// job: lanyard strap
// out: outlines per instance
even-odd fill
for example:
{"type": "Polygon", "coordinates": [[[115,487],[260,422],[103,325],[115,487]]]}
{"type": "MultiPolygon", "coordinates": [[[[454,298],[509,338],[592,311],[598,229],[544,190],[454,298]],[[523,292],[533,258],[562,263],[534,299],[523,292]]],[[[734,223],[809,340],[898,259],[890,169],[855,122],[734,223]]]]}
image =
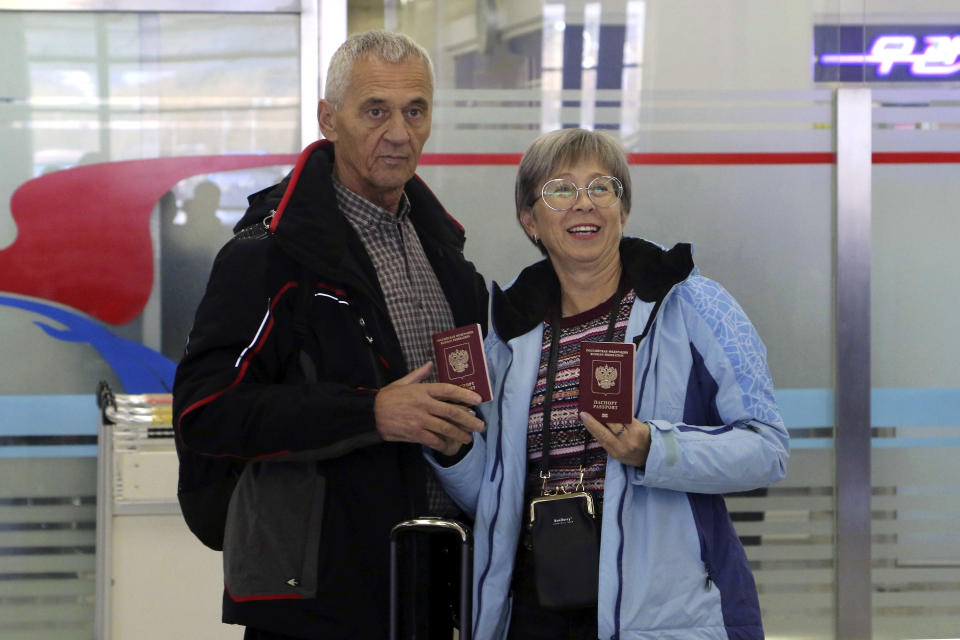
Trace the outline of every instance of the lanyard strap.
{"type": "MultiPolygon", "coordinates": [[[[559,303],[551,309],[550,323],[552,335],[546,376],[542,426],[543,448],[540,464],[540,477],[545,479],[549,477],[549,469],[552,425],[551,424],[553,397],[558,360],[561,329],[560,328],[560,307],[559,303]]],[[[623,291],[618,287],[608,319],[604,342],[612,341],[620,305],[623,298],[623,291]]],[[[581,470],[586,457],[586,436],[585,434],[583,452],[581,456],[581,470]]]]}

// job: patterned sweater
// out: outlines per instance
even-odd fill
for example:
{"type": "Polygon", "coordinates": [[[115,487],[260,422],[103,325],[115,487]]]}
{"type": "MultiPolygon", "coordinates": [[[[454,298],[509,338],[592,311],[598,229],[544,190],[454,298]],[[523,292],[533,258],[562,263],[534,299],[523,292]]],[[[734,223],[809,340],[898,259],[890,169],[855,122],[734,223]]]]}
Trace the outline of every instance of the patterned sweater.
{"type": "MultiPolygon", "coordinates": [[[[606,452],[585,428],[579,416],[580,343],[587,341],[603,341],[607,329],[610,310],[616,296],[589,310],[560,320],[560,341],[551,415],[550,455],[548,491],[564,485],[570,491],[579,479],[579,469],[582,463],[584,470],[584,488],[591,491],[596,499],[602,498],[606,459],[606,452]]],[[[543,483],[539,475],[543,449],[543,415],[548,362],[554,329],[548,318],[545,323],[537,381],[531,398],[527,432],[528,470],[526,492],[527,502],[534,497],[541,495],[543,483]]],[[[631,289],[624,294],[619,306],[612,341],[623,342],[635,294],[631,289]]]]}

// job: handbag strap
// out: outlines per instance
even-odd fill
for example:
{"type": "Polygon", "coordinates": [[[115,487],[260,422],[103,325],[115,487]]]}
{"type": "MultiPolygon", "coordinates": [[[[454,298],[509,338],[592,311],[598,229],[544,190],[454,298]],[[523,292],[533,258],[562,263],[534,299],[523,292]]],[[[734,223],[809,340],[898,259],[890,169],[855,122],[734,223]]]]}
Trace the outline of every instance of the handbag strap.
{"type": "MultiPolygon", "coordinates": [[[[546,375],[542,426],[543,448],[540,464],[540,477],[546,480],[549,476],[549,471],[551,440],[551,426],[553,397],[558,363],[560,338],[560,302],[551,308],[550,322],[551,326],[551,342],[546,375]]],[[[604,342],[610,342],[613,338],[617,318],[624,293],[622,286],[618,286],[608,317],[607,327],[604,338],[604,342]]],[[[586,436],[584,442],[584,449],[581,455],[581,470],[586,458],[586,436]]]]}

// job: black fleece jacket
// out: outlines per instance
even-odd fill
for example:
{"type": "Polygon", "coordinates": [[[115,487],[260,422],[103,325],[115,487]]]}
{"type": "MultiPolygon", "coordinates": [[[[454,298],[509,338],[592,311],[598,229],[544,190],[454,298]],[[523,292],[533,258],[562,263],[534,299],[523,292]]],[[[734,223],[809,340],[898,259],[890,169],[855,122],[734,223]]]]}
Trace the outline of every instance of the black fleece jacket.
{"type": "MultiPolygon", "coordinates": [[[[383,442],[375,428],[373,407],[376,390],[408,372],[372,263],[359,238],[338,209],[332,182],[333,145],[323,140],[305,149],[292,173],[283,182],[250,197],[250,207],[237,228],[242,230],[218,254],[174,384],[174,420],[181,459],[231,457],[247,461],[248,472],[234,493],[224,546],[225,564],[224,620],[303,638],[382,638],[387,636],[389,530],[396,522],[425,514],[424,465],[419,445],[383,442]],[[295,488],[285,492],[283,485],[267,498],[267,473],[276,484],[279,470],[295,469],[293,484],[307,482],[322,499],[299,505],[295,488]],[[308,559],[304,573],[317,578],[271,576],[274,552],[308,559]],[[290,536],[280,529],[295,525],[297,519],[307,522],[304,536],[290,536]],[[290,550],[291,542],[308,548],[290,550]],[[306,327],[297,338],[294,326],[306,327]]],[[[464,232],[417,176],[404,185],[412,206],[411,220],[450,304],[456,325],[478,322],[486,329],[487,292],[482,278],[463,256],[464,232]]]]}

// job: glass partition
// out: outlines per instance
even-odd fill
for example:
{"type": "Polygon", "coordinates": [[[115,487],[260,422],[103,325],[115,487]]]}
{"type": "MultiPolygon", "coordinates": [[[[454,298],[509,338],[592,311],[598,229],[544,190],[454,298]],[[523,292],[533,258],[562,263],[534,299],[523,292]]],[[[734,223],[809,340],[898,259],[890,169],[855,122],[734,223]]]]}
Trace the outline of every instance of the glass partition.
{"type": "Polygon", "coordinates": [[[878,639],[954,637],[960,624],[960,469],[956,463],[960,450],[960,338],[957,328],[960,260],[954,244],[960,235],[960,220],[957,216],[960,110],[960,89],[875,89],[874,94],[873,255],[871,279],[872,489],[873,637],[878,639]]]}
{"type": "Polygon", "coordinates": [[[299,16],[292,14],[240,14],[65,12],[0,10],[0,295],[0,439],[0,636],[8,640],[94,638],[97,407],[94,394],[98,380],[105,379],[118,391],[148,379],[169,383],[198,294],[189,284],[205,281],[211,253],[226,237],[246,194],[276,180],[281,168],[255,170],[246,176],[210,172],[286,162],[299,149],[299,16]],[[172,297],[167,290],[179,281],[183,288],[172,297]],[[206,265],[195,264],[191,257],[203,254],[206,265]]]}

